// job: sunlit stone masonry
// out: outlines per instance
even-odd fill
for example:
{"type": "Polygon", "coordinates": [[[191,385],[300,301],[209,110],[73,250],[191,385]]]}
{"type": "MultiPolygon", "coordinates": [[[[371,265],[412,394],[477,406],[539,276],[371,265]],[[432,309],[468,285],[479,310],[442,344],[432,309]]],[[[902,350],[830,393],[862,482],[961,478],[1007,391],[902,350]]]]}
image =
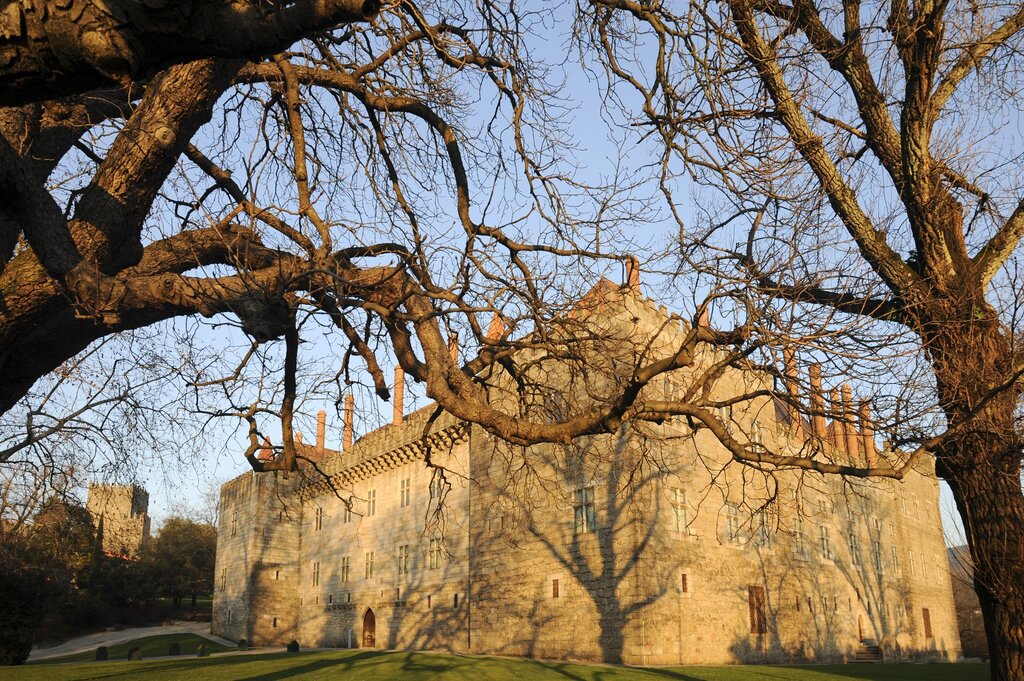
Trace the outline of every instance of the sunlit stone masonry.
{"type": "MultiPolygon", "coordinates": [[[[821,661],[865,659],[957,659],[960,648],[932,464],[925,460],[901,482],[842,479],[792,471],[763,472],[733,463],[716,436],[677,417],[660,423],[627,422],[616,434],[583,438],[572,445],[515,446],[499,441],[479,428],[442,413],[423,434],[434,407],[405,415],[398,389],[393,423],[355,439],[352,400],[345,404],[342,451],[326,450],[323,414],[316,443],[299,446],[324,474],[305,468],[297,473],[245,473],[222,487],[212,633],[257,644],[443,650],[490,654],[650,664],[821,661]]],[[[839,462],[866,463],[880,459],[867,401],[856,401],[848,386],[825,393],[816,366],[800,381],[790,354],[783,386],[761,372],[727,369],[716,377],[707,394],[735,439],[775,451],[798,453],[816,447],[820,456],[839,462]],[[798,401],[813,418],[802,418],[790,404],[798,401]]],[[[641,295],[634,275],[622,287],[602,280],[573,312],[597,340],[583,372],[541,359],[533,366],[544,383],[562,388],[517,407],[529,418],[559,418],[604,390],[615,390],[616,373],[633,366],[637,353],[669,352],[689,330],[688,324],[641,295]]],[[[644,389],[651,399],[672,399],[705,374],[718,355],[709,350],[689,368],[676,371],[644,389]]],[[[515,409],[513,387],[500,377],[489,379],[491,402],[515,409]]]]}

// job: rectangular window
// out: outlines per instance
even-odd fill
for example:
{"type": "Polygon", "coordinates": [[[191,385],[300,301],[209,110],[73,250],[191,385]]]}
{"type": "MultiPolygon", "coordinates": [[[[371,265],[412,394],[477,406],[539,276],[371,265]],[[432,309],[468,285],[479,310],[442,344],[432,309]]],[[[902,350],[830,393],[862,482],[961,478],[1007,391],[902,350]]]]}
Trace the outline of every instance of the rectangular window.
{"type": "Polygon", "coordinates": [[[222,590],[226,589],[227,577],[227,568],[223,568],[221,574],[221,588],[222,590]]]}
{"type": "Polygon", "coordinates": [[[688,524],[687,507],[685,493],[682,489],[676,488],[673,491],[673,504],[674,526],[675,531],[684,534],[689,534],[688,524]]]}
{"type": "Polygon", "coordinates": [[[340,565],[340,581],[344,583],[349,581],[350,573],[350,560],[347,556],[341,558],[340,565]]]}
{"type": "Polygon", "coordinates": [[[741,527],[739,511],[738,507],[730,504],[726,506],[725,510],[726,522],[726,539],[731,543],[736,544],[740,544],[742,540],[741,535],[741,527]]]}
{"type": "Polygon", "coordinates": [[[238,512],[234,511],[232,516],[231,527],[231,535],[232,537],[236,536],[237,532],[238,516],[238,512]]]}
{"type": "Polygon", "coordinates": [[[577,488],[574,494],[574,530],[577,534],[593,532],[596,528],[596,517],[594,501],[594,487],[577,488]]]}
{"type": "Polygon", "coordinates": [[[917,494],[912,494],[913,516],[914,514],[915,519],[920,519],[920,508],[919,499],[917,494]]]}
{"type": "Polygon", "coordinates": [[[314,586],[318,586],[320,582],[320,562],[316,561],[313,565],[312,576],[312,581],[314,586]]]}
{"type": "Polygon", "coordinates": [[[454,595],[454,599],[453,603],[455,608],[458,608],[459,602],[459,594],[457,593],[455,594],[454,595]]]}
{"type": "Polygon", "coordinates": [[[763,587],[757,586],[748,586],[748,596],[750,616],[750,633],[755,634],[765,634],[767,629],[766,625],[765,608],[765,596],[763,587]]]}
{"type": "Polygon", "coordinates": [[[436,471],[435,472],[431,479],[429,489],[430,498],[432,499],[441,497],[443,492],[444,480],[442,476],[436,471]]]}
{"type": "Polygon", "coordinates": [[[374,516],[376,512],[376,491],[371,489],[368,493],[367,506],[367,516],[374,516]]]}
{"type": "Polygon", "coordinates": [[[757,525],[756,544],[760,547],[766,549],[770,549],[772,545],[772,536],[770,524],[771,520],[765,512],[762,511],[757,514],[757,525]]]}
{"type": "Polygon", "coordinates": [[[277,628],[277,623],[278,621],[276,617],[275,617],[273,618],[272,619],[272,628],[277,628]]]}
{"type": "Polygon", "coordinates": [[[873,557],[873,561],[876,572],[882,572],[883,568],[883,553],[881,543],[877,540],[873,542],[873,549],[872,553],[873,557]]]}
{"type": "Polygon", "coordinates": [[[753,421],[750,426],[750,430],[749,439],[751,444],[762,444],[763,440],[763,433],[760,424],[755,421],[753,421]]]}
{"type": "Polygon", "coordinates": [[[432,597],[431,595],[427,595],[427,608],[431,608],[432,606],[432,597]]]}
{"type": "Polygon", "coordinates": [[[552,587],[552,598],[559,598],[559,579],[552,579],[551,585],[552,587]]]}
{"type": "Polygon", "coordinates": [[[399,546],[398,553],[398,574],[409,574],[409,544],[399,546]]]}
{"type": "Polygon", "coordinates": [[[825,560],[833,560],[833,555],[831,541],[829,534],[829,528],[823,524],[819,524],[819,547],[822,559],[825,560]]]}
{"type": "Polygon", "coordinates": [[[430,539],[429,550],[428,556],[430,569],[436,569],[440,567],[441,559],[441,541],[438,539],[430,539]]]}
{"type": "Polygon", "coordinates": [[[792,548],[794,557],[806,559],[807,557],[807,551],[806,540],[803,521],[798,518],[794,532],[792,548]]]}
{"type": "Polygon", "coordinates": [[[859,547],[859,540],[855,531],[850,531],[848,535],[849,541],[849,547],[851,558],[851,563],[854,565],[861,565],[861,559],[859,547]]]}
{"type": "Polygon", "coordinates": [[[328,605],[333,604],[333,594],[328,594],[328,605]]]}
{"type": "Polygon", "coordinates": [[[352,503],[350,498],[345,506],[343,517],[343,522],[347,523],[351,522],[353,513],[352,510],[352,503]]]}
{"type": "Polygon", "coordinates": [[[322,529],[323,513],[323,508],[318,506],[315,510],[314,527],[314,531],[319,531],[322,529]]]}
{"type": "Polygon", "coordinates": [[[898,575],[901,573],[897,546],[892,546],[890,552],[890,556],[891,568],[894,575],[898,575]]]}
{"type": "Polygon", "coordinates": [[[686,573],[682,573],[681,576],[680,587],[681,593],[688,593],[688,576],[686,573]]]}
{"type": "Polygon", "coordinates": [[[367,552],[365,555],[365,578],[369,579],[373,577],[374,567],[374,552],[367,552]]]}
{"type": "Polygon", "coordinates": [[[930,617],[930,612],[928,608],[922,608],[922,616],[924,629],[924,633],[926,638],[933,638],[932,625],[930,617]]]}
{"type": "Polygon", "coordinates": [[[915,557],[913,550],[908,550],[908,561],[910,568],[911,576],[917,577],[917,565],[915,557]]]}
{"type": "Polygon", "coordinates": [[[400,507],[404,508],[409,506],[411,502],[411,491],[410,478],[401,480],[400,487],[400,507]]]}

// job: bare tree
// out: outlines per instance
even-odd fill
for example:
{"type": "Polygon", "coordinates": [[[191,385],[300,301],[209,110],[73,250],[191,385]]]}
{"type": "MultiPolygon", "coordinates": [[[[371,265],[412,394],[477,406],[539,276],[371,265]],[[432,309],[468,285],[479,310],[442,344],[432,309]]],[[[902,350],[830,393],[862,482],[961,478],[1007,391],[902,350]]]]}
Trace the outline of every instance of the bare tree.
{"type": "MultiPolygon", "coordinates": [[[[687,179],[706,188],[707,208],[695,225],[684,225],[678,211],[681,263],[718,282],[731,282],[740,313],[748,312],[766,346],[800,345],[838,371],[856,370],[877,386],[890,438],[935,456],[937,474],[950,484],[966,530],[991,647],[994,679],[1024,679],[1024,571],[1024,498],[1021,488],[1019,297],[1016,256],[1024,222],[1021,138],[1009,132],[1020,113],[1022,94],[1020,50],[1024,15],[1018,2],[898,2],[887,3],[735,0],[678,7],[625,0],[596,0],[581,8],[580,33],[600,54],[610,102],[656,140],[662,189],[675,212],[675,195],[687,179]]],[[[891,475],[892,464],[882,461],[855,473],[891,475]]],[[[820,469],[816,456],[786,463],[820,469]]],[[[780,462],[747,457],[736,451],[737,458],[756,465],[780,462]]]]}
{"type": "MultiPolygon", "coordinates": [[[[0,413],[32,413],[42,380],[101,339],[182,318],[208,318],[240,328],[247,338],[233,365],[217,350],[164,367],[189,375],[192,406],[213,418],[228,416],[243,420],[249,429],[248,459],[256,470],[296,468],[294,416],[301,415],[302,389],[327,385],[312,379],[301,344],[317,337],[334,349],[334,386],[343,392],[367,375],[378,397],[391,396],[383,367],[394,361],[444,409],[517,444],[569,440],[580,434],[610,432],[642,410],[636,400],[651,377],[690,363],[700,342],[732,343],[743,336],[695,326],[672,357],[645,357],[618,393],[556,421],[526,419],[517,406],[490,404],[486,377],[500,366],[527,394],[532,360],[512,361],[523,348],[567,355],[581,326],[570,313],[576,300],[608,265],[604,246],[620,224],[646,209],[630,199],[633,182],[619,177],[598,188],[573,180],[559,153],[570,139],[559,116],[558,83],[549,83],[527,46],[549,14],[491,6],[424,6],[403,2],[383,10],[372,22],[345,23],[377,10],[366,4],[316,3],[325,15],[287,24],[307,39],[282,53],[252,57],[289,41],[290,31],[231,44],[181,39],[181,49],[123,58],[131,67],[70,84],[45,58],[36,59],[35,81],[50,83],[40,96],[24,94],[0,111],[0,184],[8,200],[0,209],[0,287],[0,413]],[[274,422],[281,426],[270,458],[258,456],[274,422]],[[125,80],[170,62],[145,80],[125,80]]],[[[39,442],[40,419],[33,420],[21,442],[39,442]]],[[[77,406],[47,420],[57,424],[79,413],[77,406]]],[[[107,37],[105,45],[135,45],[137,39],[107,37]]],[[[48,50],[44,35],[25,45],[48,50]]],[[[195,30],[217,33],[212,19],[195,30]]],[[[279,10],[302,14],[303,2],[279,10]]],[[[120,27],[145,27],[141,18],[120,27]]]]}

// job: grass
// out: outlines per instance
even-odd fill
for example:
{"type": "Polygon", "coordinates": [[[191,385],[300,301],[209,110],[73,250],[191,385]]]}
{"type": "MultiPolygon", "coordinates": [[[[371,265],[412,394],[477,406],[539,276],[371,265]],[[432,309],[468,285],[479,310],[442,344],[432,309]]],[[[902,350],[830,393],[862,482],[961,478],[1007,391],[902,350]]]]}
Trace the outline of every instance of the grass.
{"type": "Polygon", "coordinates": [[[89,679],[142,679],[146,681],[180,680],[184,679],[268,681],[279,679],[323,680],[343,678],[347,681],[378,681],[384,679],[447,681],[658,681],[669,679],[688,681],[982,681],[989,679],[989,665],[973,664],[771,666],[686,667],[644,669],[513,659],[411,652],[361,651],[357,650],[288,654],[282,653],[134,662],[87,663],[58,665],[41,663],[14,668],[0,668],[0,681],[75,681],[89,679]]]}
{"type": "MultiPolygon", "coordinates": [[[[126,642],[108,646],[108,659],[113,660],[127,660],[129,651],[132,647],[140,647],[144,661],[146,657],[167,656],[172,642],[180,645],[182,655],[196,655],[199,644],[206,643],[207,649],[210,653],[222,652],[233,649],[193,634],[185,633],[145,637],[126,642]]],[[[83,652],[51,658],[30,663],[42,665],[48,664],[74,662],[89,662],[95,660],[95,647],[83,652]]],[[[7,678],[2,676],[0,671],[0,678],[7,678]]]]}

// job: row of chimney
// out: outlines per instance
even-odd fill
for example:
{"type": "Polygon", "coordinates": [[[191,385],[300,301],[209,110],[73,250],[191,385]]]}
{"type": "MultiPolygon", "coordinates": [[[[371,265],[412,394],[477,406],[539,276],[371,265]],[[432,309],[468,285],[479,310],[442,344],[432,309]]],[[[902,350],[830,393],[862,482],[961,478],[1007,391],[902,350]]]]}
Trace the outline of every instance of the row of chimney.
{"type": "MultiPolygon", "coordinates": [[[[394,391],[392,396],[393,410],[392,425],[401,425],[404,420],[404,390],[405,378],[404,371],[401,366],[396,366],[394,370],[394,391]]],[[[349,451],[353,445],[354,401],[352,394],[347,394],[344,400],[343,451],[349,451]]],[[[498,340],[505,334],[505,322],[500,312],[496,312],[491,320],[486,338],[492,340],[498,340]]],[[[316,450],[322,455],[325,450],[326,428],[326,410],[319,410],[317,417],[317,429],[316,450]]],[[[452,362],[457,365],[459,361],[458,335],[450,334],[448,343],[449,355],[452,362]]],[[[301,444],[302,438],[300,432],[298,439],[301,444]]]]}
{"type": "MultiPolygon", "coordinates": [[[[795,404],[788,405],[791,420],[800,438],[812,437],[846,453],[852,458],[864,460],[868,467],[876,467],[878,460],[869,401],[864,399],[858,402],[855,410],[851,385],[843,384],[839,390],[832,388],[828,399],[832,421],[826,425],[826,408],[821,375],[821,364],[815,363],[809,367],[810,395],[810,431],[795,404]]],[[[784,348],[784,372],[787,392],[794,403],[798,401],[800,393],[795,353],[791,347],[784,348]]]]}

